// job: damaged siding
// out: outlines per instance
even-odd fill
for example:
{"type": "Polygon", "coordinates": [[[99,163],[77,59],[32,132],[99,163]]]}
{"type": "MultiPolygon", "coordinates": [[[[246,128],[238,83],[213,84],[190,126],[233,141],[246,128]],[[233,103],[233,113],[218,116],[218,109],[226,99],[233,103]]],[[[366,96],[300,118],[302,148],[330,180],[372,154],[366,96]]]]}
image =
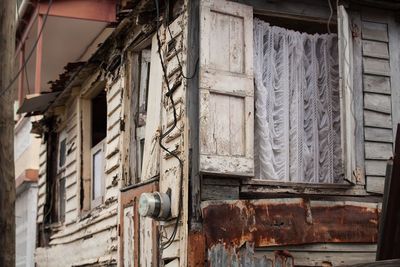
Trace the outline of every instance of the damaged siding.
{"type": "Polygon", "coordinates": [[[37,219],[37,223],[42,223],[44,218],[44,208],[46,200],[46,179],[47,157],[47,146],[45,141],[43,137],[41,140],[40,146],[39,161],[39,171],[38,186],[38,190],[37,219]]]}
{"type": "MultiPolygon", "coordinates": [[[[119,184],[122,174],[120,160],[121,162],[122,133],[123,133],[121,112],[122,108],[124,85],[124,74],[121,69],[116,79],[109,79],[107,83],[107,128],[105,162],[105,195],[103,204],[87,212],[81,211],[80,202],[80,177],[81,147],[82,137],[78,137],[78,132],[84,130],[85,126],[77,122],[81,117],[82,108],[79,104],[79,94],[74,94],[65,111],[65,117],[67,136],[66,185],[66,215],[65,224],[61,226],[51,235],[49,247],[39,247],[36,251],[36,261],[39,266],[75,266],[96,265],[100,264],[114,266],[117,261],[118,238],[117,227],[117,203],[119,191],[119,184]]],[[[45,184],[45,174],[40,173],[40,184],[45,184]]],[[[38,206],[40,212],[42,203],[46,200],[39,195],[40,204],[38,206]]],[[[41,153],[41,159],[45,160],[45,148],[41,153]]],[[[43,222],[42,216],[38,215],[38,222],[43,222]]],[[[46,162],[41,160],[41,165],[45,168],[46,162]]]]}
{"type": "Polygon", "coordinates": [[[362,12],[361,19],[362,55],[363,73],[362,77],[363,81],[364,97],[364,128],[365,150],[365,169],[367,188],[368,192],[383,194],[387,160],[393,155],[393,132],[392,115],[391,96],[392,94],[390,53],[395,51],[389,51],[389,35],[388,24],[389,18],[374,14],[369,10],[362,12]]]}
{"type": "Polygon", "coordinates": [[[375,256],[379,211],[378,204],[337,201],[316,201],[297,198],[287,199],[244,200],[228,201],[210,201],[202,203],[204,223],[205,241],[208,252],[208,261],[211,266],[294,266],[292,265],[318,266],[324,263],[330,265],[357,263],[374,260],[375,256]],[[298,244],[310,244],[302,246],[298,244]],[[332,218],[336,218],[333,222],[332,218]]]}
{"type": "Polygon", "coordinates": [[[79,182],[78,184],[79,154],[80,152],[77,145],[78,129],[78,99],[74,98],[67,106],[66,115],[66,125],[65,127],[67,135],[66,156],[66,168],[64,176],[65,176],[66,198],[65,221],[66,225],[73,223],[77,219],[79,212],[80,207],[79,204],[79,182]]]}
{"type": "MultiPolygon", "coordinates": [[[[176,126],[162,141],[165,147],[181,159],[182,166],[176,158],[168,153],[164,150],[160,149],[161,166],[160,167],[160,192],[166,192],[171,189],[171,217],[176,219],[180,211],[181,212],[177,233],[171,245],[162,251],[161,258],[170,262],[164,266],[186,266],[186,249],[187,243],[186,238],[187,204],[187,194],[188,152],[188,132],[186,110],[186,81],[183,76],[186,72],[186,66],[187,48],[186,44],[187,36],[187,15],[186,11],[178,17],[169,25],[169,29],[164,29],[162,32],[165,42],[163,43],[164,57],[164,62],[166,69],[166,75],[168,80],[170,93],[174,101],[176,113],[176,126]],[[181,177],[181,167],[182,171],[183,177],[181,177]]],[[[172,104],[169,98],[168,89],[165,79],[163,79],[163,95],[161,100],[162,108],[161,112],[162,124],[162,132],[164,133],[174,125],[174,113],[172,104]]],[[[163,243],[171,236],[175,223],[175,219],[165,223],[163,232],[165,236],[162,240],[163,243]]]]}

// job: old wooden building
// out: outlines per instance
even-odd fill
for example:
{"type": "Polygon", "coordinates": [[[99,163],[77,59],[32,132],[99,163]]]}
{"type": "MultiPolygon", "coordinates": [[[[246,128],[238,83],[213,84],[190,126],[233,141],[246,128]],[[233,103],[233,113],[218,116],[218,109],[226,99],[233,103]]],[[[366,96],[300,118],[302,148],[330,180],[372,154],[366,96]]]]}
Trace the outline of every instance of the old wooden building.
{"type": "Polygon", "coordinates": [[[392,153],[395,127],[400,121],[400,40],[399,3],[394,1],[354,0],[347,1],[271,0],[129,1],[120,2],[116,27],[107,39],[87,61],[71,64],[51,87],[53,92],[26,101],[41,103],[40,107],[31,104],[31,113],[43,113],[43,119],[33,127],[42,135],[39,176],[36,262],[38,266],[332,266],[374,261],[386,164],[392,153]]]}

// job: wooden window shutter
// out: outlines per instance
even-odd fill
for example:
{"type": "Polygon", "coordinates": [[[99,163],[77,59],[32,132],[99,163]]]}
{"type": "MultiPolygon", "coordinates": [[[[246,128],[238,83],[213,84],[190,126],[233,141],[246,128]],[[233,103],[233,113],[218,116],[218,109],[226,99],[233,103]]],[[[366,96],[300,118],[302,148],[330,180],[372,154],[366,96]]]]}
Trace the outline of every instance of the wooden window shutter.
{"type": "Polygon", "coordinates": [[[254,94],[253,71],[253,10],[250,6],[222,0],[202,0],[200,10],[200,71],[199,75],[200,101],[200,169],[202,173],[224,174],[232,176],[254,176],[253,144],[254,140],[254,94]]]}
{"type": "Polygon", "coordinates": [[[158,175],[160,171],[159,165],[160,165],[159,153],[160,153],[159,139],[161,119],[162,84],[163,78],[162,68],[158,52],[158,45],[156,35],[154,35],[152,39],[151,53],[150,74],[149,78],[148,99],[147,113],[145,131],[144,151],[143,154],[141,174],[141,181],[149,179],[158,175]]]}
{"type": "Polygon", "coordinates": [[[340,5],[338,7],[338,29],[339,51],[339,68],[340,86],[341,116],[341,134],[343,162],[345,179],[352,183],[356,183],[356,176],[355,149],[355,120],[354,113],[353,90],[353,57],[352,34],[349,16],[344,6],[340,5]]]}

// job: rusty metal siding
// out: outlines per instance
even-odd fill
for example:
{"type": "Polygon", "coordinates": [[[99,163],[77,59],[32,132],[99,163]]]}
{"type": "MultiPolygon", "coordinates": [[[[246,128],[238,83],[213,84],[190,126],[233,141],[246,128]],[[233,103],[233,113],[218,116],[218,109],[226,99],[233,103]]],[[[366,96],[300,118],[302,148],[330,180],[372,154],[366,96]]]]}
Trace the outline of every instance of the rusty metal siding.
{"type": "Polygon", "coordinates": [[[379,212],[377,205],[373,203],[369,204],[363,203],[336,201],[311,201],[300,198],[283,199],[246,200],[228,201],[215,201],[203,203],[204,230],[206,237],[207,248],[221,242],[239,247],[246,242],[254,242],[255,247],[263,247],[281,245],[332,242],[375,243],[377,239],[378,220],[379,212]]]}

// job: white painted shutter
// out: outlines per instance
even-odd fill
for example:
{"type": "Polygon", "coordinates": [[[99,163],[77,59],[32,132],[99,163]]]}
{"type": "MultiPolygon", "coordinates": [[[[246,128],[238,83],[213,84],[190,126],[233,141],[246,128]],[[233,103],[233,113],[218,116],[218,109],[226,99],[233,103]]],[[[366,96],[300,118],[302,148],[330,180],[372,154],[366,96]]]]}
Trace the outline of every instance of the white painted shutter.
{"type": "Polygon", "coordinates": [[[352,34],[349,16],[344,6],[340,5],[338,8],[338,29],[339,51],[339,65],[340,87],[341,115],[341,133],[343,160],[345,179],[352,183],[356,183],[355,170],[356,165],[355,160],[355,122],[353,96],[353,57],[352,34]]]}
{"type": "Polygon", "coordinates": [[[200,11],[200,71],[199,75],[200,103],[200,171],[204,173],[224,174],[234,176],[254,176],[253,144],[254,136],[253,124],[254,112],[253,54],[253,10],[250,6],[222,0],[202,0],[200,11]]]}
{"type": "Polygon", "coordinates": [[[160,151],[159,141],[161,118],[161,106],[162,84],[162,68],[158,52],[158,45],[156,35],[152,39],[151,55],[150,72],[148,94],[148,100],[145,134],[145,140],[141,173],[141,181],[149,179],[159,174],[161,169],[159,167],[160,163],[159,155],[160,151]]]}

